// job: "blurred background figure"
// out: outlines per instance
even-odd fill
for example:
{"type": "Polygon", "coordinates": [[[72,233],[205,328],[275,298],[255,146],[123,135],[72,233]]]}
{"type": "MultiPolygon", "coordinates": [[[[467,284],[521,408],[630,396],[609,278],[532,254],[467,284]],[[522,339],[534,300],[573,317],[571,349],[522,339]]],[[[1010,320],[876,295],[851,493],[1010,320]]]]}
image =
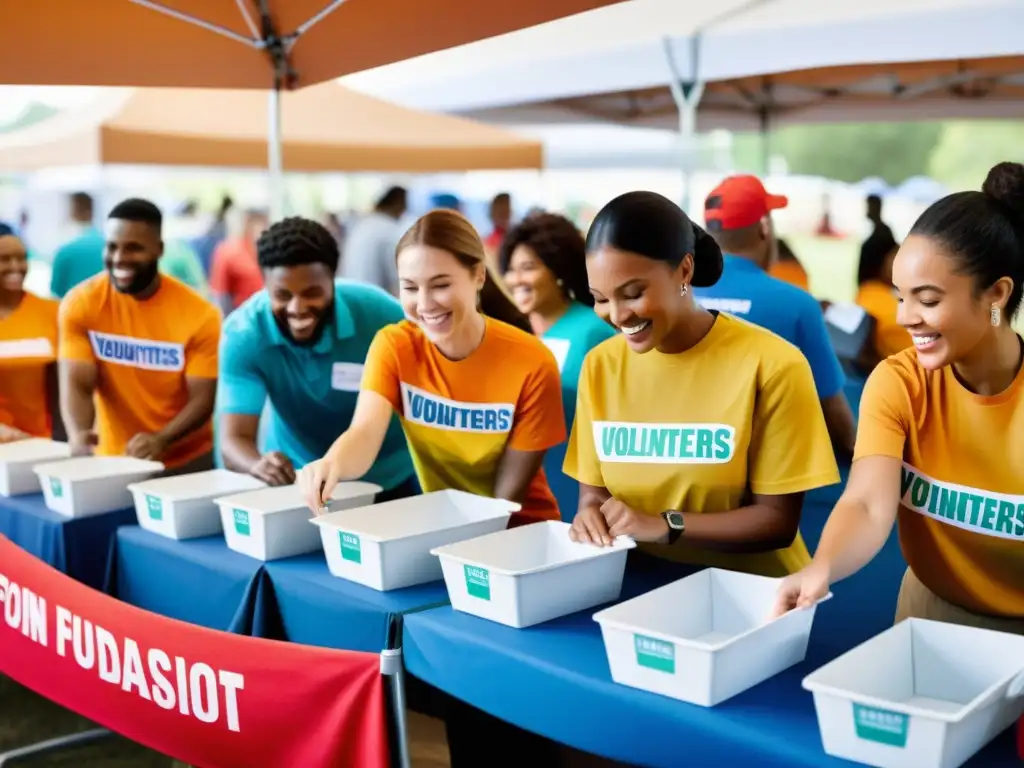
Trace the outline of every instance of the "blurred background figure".
{"type": "Polygon", "coordinates": [[[68,235],[64,244],[55,253],[52,265],[50,292],[60,299],[75,286],[97,274],[103,270],[103,256],[105,241],[102,234],[94,224],[94,202],[92,196],[85,192],[75,192],[69,197],[68,221],[68,235]]]}
{"type": "Polygon", "coordinates": [[[776,238],[777,252],[768,272],[771,276],[807,291],[810,292],[809,278],[803,266],[786,241],[781,238],[776,238]]]}
{"type": "Polygon", "coordinates": [[[372,211],[355,222],[347,236],[340,268],[340,275],[347,279],[377,286],[397,297],[399,290],[396,263],[396,247],[403,233],[401,221],[408,207],[408,193],[404,187],[394,186],[387,189],[377,201],[372,211]]]}
{"type": "Polygon", "coordinates": [[[489,218],[491,225],[491,232],[483,238],[485,249],[489,265],[496,274],[501,274],[498,263],[498,252],[505,237],[510,229],[512,220],[512,204],[511,195],[505,191],[494,196],[489,207],[489,218]]]}
{"type": "Polygon", "coordinates": [[[868,372],[879,362],[887,357],[911,346],[912,340],[906,329],[897,322],[898,302],[892,282],[892,268],[894,259],[899,247],[888,227],[882,224],[868,238],[861,247],[857,278],[858,286],[856,301],[876,322],[871,343],[857,363],[868,372]]]}
{"type": "Polygon", "coordinates": [[[876,234],[880,234],[895,242],[891,228],[882,220],[882,209],[883,205],[881,196],[875,194],[867,195],[866,202],[866,214],[868,219],[872,226],[872,231],[869,237],[876,234]]]}
{"type": "Polygon", "coordinates": [[[252,208],[244,213],[241,233],[236,237],[226,239],[217,246],[212,257],[209,284],[215,301],[225,317],[263,287],[263,277],[257,261],[256,242],[269,225],[268,212],[262,209],[252,208]]]}

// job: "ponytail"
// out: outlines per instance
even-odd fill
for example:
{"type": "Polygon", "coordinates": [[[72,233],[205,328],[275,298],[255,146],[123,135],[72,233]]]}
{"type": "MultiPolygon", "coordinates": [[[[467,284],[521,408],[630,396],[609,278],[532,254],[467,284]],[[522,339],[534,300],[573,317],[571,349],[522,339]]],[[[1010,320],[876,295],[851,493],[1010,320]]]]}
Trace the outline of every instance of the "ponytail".
{"type": "Polygon", "coordinates": [[[527,317],[518,309],[493,276],[491,270],[487,267],[485,281],[480,293],[480,310],[485,316],[513,326],[528,333],[534,333],[527,317]]]}

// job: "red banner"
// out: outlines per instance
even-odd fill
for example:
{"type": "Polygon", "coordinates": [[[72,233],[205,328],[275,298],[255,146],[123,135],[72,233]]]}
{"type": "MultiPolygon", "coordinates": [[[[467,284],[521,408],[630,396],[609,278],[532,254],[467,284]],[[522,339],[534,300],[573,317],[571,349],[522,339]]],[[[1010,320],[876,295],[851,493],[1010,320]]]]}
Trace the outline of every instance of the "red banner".
{"type": "Polygon", "coordinates": [[[149,613],[90,589],[41,562],[0,536],[0,671],[47,698],[137,742],[199,768],[386,768],[388,755],[383,682],[378,655],[320,649],[217,632],[149,613]]]}

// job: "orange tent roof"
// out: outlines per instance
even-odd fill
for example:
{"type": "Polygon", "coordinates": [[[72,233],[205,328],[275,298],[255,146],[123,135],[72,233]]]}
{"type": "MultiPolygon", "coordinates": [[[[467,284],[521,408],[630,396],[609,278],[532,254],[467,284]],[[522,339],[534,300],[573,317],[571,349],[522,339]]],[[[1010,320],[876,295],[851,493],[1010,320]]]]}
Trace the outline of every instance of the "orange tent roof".
{"type": "MultiPolygon", "coordinates": [[[[273,69],[257,9],[262,4],[253,0],[19,0],[3,3],[2,22],[6,44],[0,47],[0,83],[52,85],[169,86],[272,89],[273,69]]],[[[270,8],[270,20],[279,38],[284,38],[297,87],[535,25],[620,1],[616,0],[517,0],[500,3],[482,0],[262,0],[270,8]]]]}
{"type": "MultiPolygon", "coordinates": [[[[110,93],[89,109],[66,113],[0,137],[0,168],[10,171],[25,171],[54,166],[105,164],[146,164],[191,166],[266,168],[269,117],[267,93],[251,90],[174,89],[145,89],[110,93]]],[[[329,83],[282,94],[283,167],[288,171],[319,172],[335,171],[432,172],[489,169],[538,168],[542,165],[542,144],[495,127],[460,118],[414,111],[329,83]]]]}

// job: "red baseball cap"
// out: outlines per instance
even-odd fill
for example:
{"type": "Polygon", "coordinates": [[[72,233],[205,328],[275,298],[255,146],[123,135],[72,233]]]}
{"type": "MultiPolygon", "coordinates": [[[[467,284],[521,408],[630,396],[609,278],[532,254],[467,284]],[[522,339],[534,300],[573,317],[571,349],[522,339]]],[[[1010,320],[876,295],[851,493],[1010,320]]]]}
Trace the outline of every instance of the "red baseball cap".
{"type": "Polygon", "coordinates": [[[752,175],[738,175],[726,178],[707,197],[705,203],[705,220],[710,229],[729,230],[738,229],[754,225],[773,210],[784,208],[789,204],[786,196],[769,194],[759,179],[752,175]],[[718,222],[718,226],[712,227],[712,222],[718,222]]]}

